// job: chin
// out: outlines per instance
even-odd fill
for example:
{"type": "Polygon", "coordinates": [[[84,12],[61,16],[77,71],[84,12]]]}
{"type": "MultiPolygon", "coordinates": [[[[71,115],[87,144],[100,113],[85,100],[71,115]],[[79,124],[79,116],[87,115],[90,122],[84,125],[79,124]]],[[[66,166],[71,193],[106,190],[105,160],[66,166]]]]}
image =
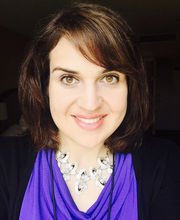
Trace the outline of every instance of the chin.
{"type": "Polygon", "coordinates": [[[98,146],[103,146],[106,139],[102,138],[104,139],[100,139],[98,136],[97,138],[90,135],[89,137],[85,137],[81,139],[76,139],[75,141],[77,144],[89,149],[90,148],[94,148],[98,146]]]}

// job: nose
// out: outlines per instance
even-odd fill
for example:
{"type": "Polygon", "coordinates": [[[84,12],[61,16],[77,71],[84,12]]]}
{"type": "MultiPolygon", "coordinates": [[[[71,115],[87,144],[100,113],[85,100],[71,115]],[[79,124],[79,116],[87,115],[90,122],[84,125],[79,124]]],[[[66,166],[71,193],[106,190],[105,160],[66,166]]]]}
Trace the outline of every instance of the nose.
{"type": "Polygon", "coordinates": [[[80,95],[78,99],[78,103],[79,107],[87,111],[94,112],[100,109],[102,105],[103,100],[98,91],[98,88],[94,85],[87,85],[83,90],[81,95],[80,95]]]}

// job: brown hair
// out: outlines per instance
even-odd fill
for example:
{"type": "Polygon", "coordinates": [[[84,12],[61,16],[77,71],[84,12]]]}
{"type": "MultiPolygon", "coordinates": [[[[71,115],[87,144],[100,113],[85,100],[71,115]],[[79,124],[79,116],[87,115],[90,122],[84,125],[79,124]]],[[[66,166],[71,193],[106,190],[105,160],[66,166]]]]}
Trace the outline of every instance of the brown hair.
{"type": "Polygon", "coordinates": [[[22,66],[19,82],[19,96],[22,107],[23,114],[28,126],[29,131],[35,145],[40,149],[50,148],[57,149],[58,143],[57,135],[58,130],[52,119],[49,108],[47,89],[49,78],[49,53],[56,45],[61,37],[65,36],[71,40],[80,51],[88,60],[109,70],[116,70],[126,74],[128,85],[128,106],[126,115],[122,123],[116,131],[104,142],[109,146],[112,151],[125,152],[132,152],[138,145],[144,132],[148,126],[149,103],[147,82],[142,59],[138,49],[136,40],[132,31],[124,19],[120,15],[109,9],[103,6],[92,4],[76,3],[56,14],[47,25],[34,40],[30,50],[22,66]]]}

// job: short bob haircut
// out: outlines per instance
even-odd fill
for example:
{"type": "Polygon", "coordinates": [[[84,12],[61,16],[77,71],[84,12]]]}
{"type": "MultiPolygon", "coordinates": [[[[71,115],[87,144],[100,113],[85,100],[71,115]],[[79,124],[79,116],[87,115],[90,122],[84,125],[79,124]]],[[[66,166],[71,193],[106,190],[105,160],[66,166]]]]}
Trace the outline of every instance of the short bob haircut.
{"type": "MultiPolygon", "coordinates": [[[[35,146],[37,146],[39,150],[44,149],[53,149],[57,150],[60,140],[58,140],[58,129],[53,121],[50,113],[48,97],[49,67],[49,53],[57,44],[60,38],[64,36],[69,39],[82,54],[87,59],[91,62],[109,70],[116,70],[126,75],[128,87],[128,105],[126,114],[124,119],[119,127],[105,142],[112,152],[131,152],[139,146],[143,135],[148,126],[149,104],[147,80],[142,59],[137,46],[137,42],[131,29],[126,22],[121,16],[110,9],[100,5],[84,3],[76,3],[57,13],[43,29],[34,40],[27,56],[22,66],[19,81],[19,97],[24,117],[27,124],[29,133],[35,146]]],[[[121,103],[121,100],[116,101],[121,103]]]]}

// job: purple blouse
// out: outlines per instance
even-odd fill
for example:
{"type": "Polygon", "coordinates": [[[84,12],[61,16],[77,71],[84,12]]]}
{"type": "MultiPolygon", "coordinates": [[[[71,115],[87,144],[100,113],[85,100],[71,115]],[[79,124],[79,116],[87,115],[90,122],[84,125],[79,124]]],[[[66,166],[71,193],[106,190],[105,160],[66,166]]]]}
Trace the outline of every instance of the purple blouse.
{"type": "MultiPolygon", "coordinates": [[[[53,209],[51,185],[50,170],[50,150],[48,151],[40,151],[37,156],[31,176],[26,189],[20,212],[20,220],[53,220],[53,209]]],[[[115,166],[114,187],[111,207],[111,214],[110,219],[115,220],[138,220],[137,197],[137,183],[133,166],[131,154],[120,154],[116,153],[115,160],[115,166]]],[[[112,177],[111,175],[101,192],[96,202],[85,212],[80,211],[73,200],[65,181],[57,164],[54,151],[53,153],[52,162],[54,181],[54,190],[56,205],[57,220],[81,220],[90,219],[103,220],[107,219],[112,177]]]]}

